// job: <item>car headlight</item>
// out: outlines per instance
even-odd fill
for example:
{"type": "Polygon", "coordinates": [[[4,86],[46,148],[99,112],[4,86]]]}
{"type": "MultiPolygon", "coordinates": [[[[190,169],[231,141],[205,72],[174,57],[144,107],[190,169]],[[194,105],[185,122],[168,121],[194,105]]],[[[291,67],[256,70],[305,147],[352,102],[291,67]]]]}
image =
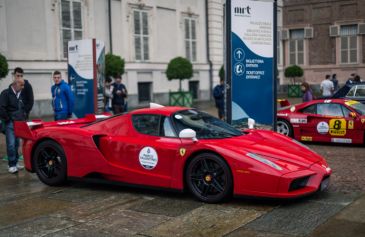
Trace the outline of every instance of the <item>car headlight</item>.
{"type": "Polygon", "coordinates": [[[253,153],[247,153],[246,155],[249,157],[254,159],[271,167],[275,169],[280,171],[283,170],[282,167],[281,167],[273,162],[257,154],[253,153]]]}

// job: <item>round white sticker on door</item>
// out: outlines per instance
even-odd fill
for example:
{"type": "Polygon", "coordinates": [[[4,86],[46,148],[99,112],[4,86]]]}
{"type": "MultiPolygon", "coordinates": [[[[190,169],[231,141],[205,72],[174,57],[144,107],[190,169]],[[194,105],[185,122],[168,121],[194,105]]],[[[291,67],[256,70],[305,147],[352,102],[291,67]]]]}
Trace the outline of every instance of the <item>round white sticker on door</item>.
{"type": "Polygon", "coordinates": [[[142,167],[146,169],[150,170],[155,168],[158,162],[158,158],[157,153],[155,149],[151,147],[145,147],[140,151],[139,156],[139,161],[142,167]]]}
{"type": "Polygon", "coordinates": [[[327,134],[329,130],[329,126],[327,122],[323,121],[319,122],[317,125],[317,129],[318,133],[323,134],[327,134]]]}

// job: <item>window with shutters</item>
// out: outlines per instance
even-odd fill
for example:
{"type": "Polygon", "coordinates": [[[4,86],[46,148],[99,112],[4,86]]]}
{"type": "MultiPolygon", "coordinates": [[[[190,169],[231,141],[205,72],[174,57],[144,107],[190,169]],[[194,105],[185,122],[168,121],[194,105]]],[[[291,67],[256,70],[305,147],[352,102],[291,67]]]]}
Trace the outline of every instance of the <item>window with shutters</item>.
{"type": "Polygon", "coordinates": [[[67,59],[68,53],[68,41],[74,40],[78,40],[82,39],[83,35],[82,18],[81,4],[80,0],[61,0],[61,27],[62,43],[63,57],[67,59]]]}
{"type": "Polygon", "coordinates": [[[193,18],[186,18],[184,19],[185,41],[185,54],[186,58],[190,60],[191,62],[195,62],[197,58],[197,44],[196,25],[196,20],[193,18]]]}
{"type": "Polygon", "coordinates": [[[149,39],[148,18],[148,13],[147,11],[139,10],[135,10],[133,11],[134,25],[134,39],[135,55],[135,59],[139,61],[147,61],[150,59],[149,52],[149,39]]]}
{"type": "Polygon", "coordinates": [[[357,63],[358,61],[357,55],[358,53],[357,31],[358,29],[357,25],[344,25],[340,27],[340,50],[341,52],[340,57],[340,61],[342,64],[346,64],[357,63]]]}
{"type": "Polygon", "coordinates": [[[294,30],[290,30],[289,49],[289,63],[292,65],[303,65],[304,63],[304,29],[298,29],[294,30]]]}

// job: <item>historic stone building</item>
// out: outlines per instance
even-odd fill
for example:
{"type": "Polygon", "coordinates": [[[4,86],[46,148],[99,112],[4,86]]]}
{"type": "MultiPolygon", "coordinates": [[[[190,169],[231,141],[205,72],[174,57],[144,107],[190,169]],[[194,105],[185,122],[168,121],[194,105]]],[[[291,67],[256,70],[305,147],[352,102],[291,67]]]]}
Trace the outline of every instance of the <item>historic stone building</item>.
{"type": "Polygon", "coordinates": [[[305,70],[304,80],[317,85],[324,79],[326,74],[332,74],[336,73],[340,83],[344,83],[349,77],[350,73],[358,73],[363,79],[365,76],[365,0],[310,0],[306,1],[298,0],[284,0],[283,9],[283,27],[281,37],[284,50],[283,56],[283,68],[295,64],[299,65],[305,70]]]}
{"type": "MultiPolygon", "coordinates": [[[[224,0],[26,0],[0,0],[0,52],[7,57],[11,71],[18,66],[22,67],[25,71],[25,78],[29,80],[33,86],[36,103],[32,112],[33,116],[38,116],[52,113],[50,88],[53,82],[51,74],[55,70],[60,70],[67,80],[67,42],[71,40],[95,38],[105,42],[107,52],[111,52],[124,58],[126,62],[126,71],[122,78],[129,91],[128,103],[130,107],[145,106],[150,101],[168,104],[168,91],[177,91],[179,81],[168,81],[165,74],[168,62],[174,57],[181,56],[188,58],[193,63],[194,75],[192,79],[183,81],[183,89],[192,91],[196,100],[209,100],[212,87],[219,82],[218,73],[220,67],[223,63],[223,8],[224,0]]],[[[0,84],[1,90],[7,87],[11,80],[11,73],[0,84]]]]}

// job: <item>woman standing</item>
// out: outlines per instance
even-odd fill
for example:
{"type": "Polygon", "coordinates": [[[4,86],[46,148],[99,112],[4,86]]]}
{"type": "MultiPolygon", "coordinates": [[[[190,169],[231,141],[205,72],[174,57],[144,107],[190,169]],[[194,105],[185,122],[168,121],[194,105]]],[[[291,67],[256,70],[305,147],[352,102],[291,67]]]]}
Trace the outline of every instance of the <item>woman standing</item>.
{"type": "Polygon", "coordinates": [[[313,94],[308,83],[307,82],[303,82],[301,85],[301,90],[303,93],[303,102],[307,102],[313,100],[313,94]]]}

